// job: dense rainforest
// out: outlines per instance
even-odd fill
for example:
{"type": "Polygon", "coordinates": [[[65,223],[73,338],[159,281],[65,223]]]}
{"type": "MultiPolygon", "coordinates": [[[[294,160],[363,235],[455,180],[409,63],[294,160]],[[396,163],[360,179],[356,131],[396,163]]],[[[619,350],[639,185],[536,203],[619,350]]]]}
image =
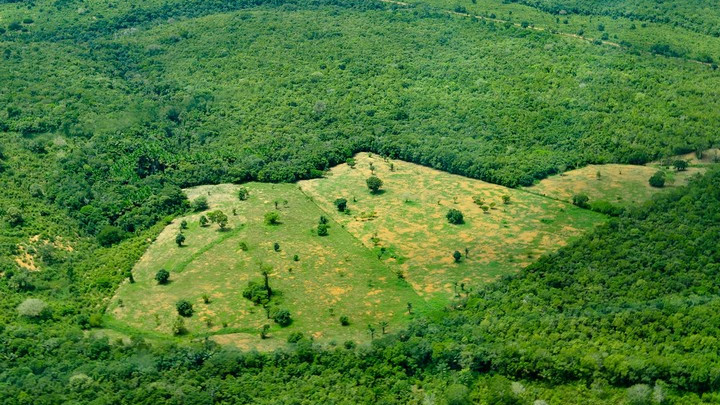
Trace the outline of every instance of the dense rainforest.
{"type": "MultiPolygon", "coordinates": [[[[317,176],[360,151],[368,151],[515,188],[589,163],[639,163],[717,146],[720,117],[720,75],[712,67],[662,55],[648,55],[505,24],[456,17],[435,6],[418,4],[402,7],[371,0],[261,1],[164,1],[128,2],[67,0],[0,1],[0,306],[0,400],[4,403],[421,403],[531,403],[535,400],[650,403],[714,403],[718,399],[718,291],[720,176],[716,171],[646,206],[627,212],[576,243],[540,260],[518,275],[478,288],[449,307],[445,316],[416,322],[403,332],[375,340],[371,346],[318,347],[306,339],[273,354],[242,353],[207,342],[148,343],[134,336],[130,345],[92,337],[110,296],[164,225],[190,206],[180,188],[200,184],[249,181],[288,182],[317,176]],[[17,312],[19,304],[35,298],[39,316],[29,318],[17,312]]],[[[632,17],[716,36],[719,23],[705,2],[522,1],[555,16],[561,9],[577,14],[632,17]]]]}

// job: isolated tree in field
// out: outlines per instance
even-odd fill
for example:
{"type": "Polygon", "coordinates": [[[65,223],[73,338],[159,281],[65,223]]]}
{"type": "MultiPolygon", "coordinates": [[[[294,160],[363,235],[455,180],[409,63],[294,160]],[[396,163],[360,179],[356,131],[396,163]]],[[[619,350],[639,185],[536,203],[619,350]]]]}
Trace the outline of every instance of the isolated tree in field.
{"type": "Polygon", "coordinates": [[[278,225],[280,222],[280,216],[278,212],[274,211],[269,211],[271,212],[267,212],[264,216],[264,220],[265,224],[270,225],[278,225]]]}
{"type": "Polygon", "coordinates": [[[170,274],[167,270],[163,269],[161,269],[156,273],[155,277],[154,277],[158,284],[162,285],[166,284],[169,280],[170,274]]]}
{"type": "Polygon", "coordinates": [[[277,310],[273,313],[272,318],[276,323],[283,327],[288,326],[292,321],[291,316],[289,310],[285,309],[280,309],[278,310],[277,310]]]}
{"type": "Polygon", "coordinates": [[[270,325],[266,324],[262,326],[260,334],[261,339],[266,339],[267,337],[268,332],[270,328],[270,325]]]}
{"type": "Polygon", "coordinates": [[[319,224],[327,224],[328,222],[328,221],[327,217],[321,215],[319,218],[319,224]]]}
{"type": "Polygon", "coordinates": [[[457,250],[453,252],[453,258],[456,263],[460,262],[460,261],[462,258],[462,254],[458,251],[457,250]]]}
{"type": "Polygon", "coordinates": [[[664,187],[666,179],[665,174],[664,172],[660,171],[659,171],[649,178],[649,184],[653,187],[660,188],[664,187]]]}
{"type": "Polygon", "coordinates": [[[412,303],[408,302],[407,305],[408,314],[412,315],[413,306],[412,303]]]}
{"type": "Polygon", "coordinates": [[[185,235],[183,233],[179,233],[176,235],[175,242],[178,246],[178,247],[182,247],[182,246],[186,239],[185,235]]]}
{"type": "Polygon", "coordinates": [[[348,158],[346,161],[346,162],[351,169],[354,169],[356,165],[356,160],[353,158],[348,158]]]}
{"type": "Polygon", "coordinates": [[[349,318],[347,315],[343,315],[339,317],[340,324],[343,326],[348,326],[350,323],[349,318]]]}
{"type": "Polygon", "coordinates": [[[464,223],[464,218],[462,212],[456,209],[452,208],[453,209],[450,209],[446,215],[446,217],[449,223],[458,225],[464,223]]]}
{"type": "Polygon", "coordinates": [[[381,328],[381,332],[382,334],[386,334],[386,329],[388,326],[389,325],[387,321],[381,321],[379,324],[379,325],[381,328]]]}
{"type": "Polygon", "coordinates": [[[192,305],[189,301],[185,300],[179,300],[176,304],[176,308],[179,315],[183,317],[191,317],[194,311],[192,305]]]}
{"type": "Polygon", "coordinates": [[[588,208],[589,204],[589,197],[585,194],[579,193],[581,194],[575,194],[572,199],[572,203],[577,206],[583,208],[588,208]]]}
{"type": "Polygon", "coordinates": [[[510,204],[511,200],[511,199],[510,195],[503,195],[502,198],[503,204],[510,204]]]}
{"type": "Polygon", "coordinates": [[[183,230],[187,229],[188,228],[188,224],[186,220],[182,220],[180,224],[180,229],[183,230]]]}
{"type": "Polygon", "coordinates": [[[208,209],[209,205],[208,204],[207,197],[203,196],[200,196],[193,200],[191,204],[192,209],[196,212],[200,212],[208,209]]]}
{"type": "Polygon", "coordinates": [[[376,176],[370,176],[366,181],[367,186],[371,191],[373,193],[378,193],[383,184],[382,180],[376,176]]]}
{"type": "Polygon", "coordinates": [[[329,233],[327,224],[321,223],[317,226],[317,235],[320,236],[327,236],[329,233]]]}
{"type": "Polygon", "coordinates": [[[483,206],[485,203],[484,197],[481,195],[476,195],[472,197],[474,203],[479,206],[483,206]]]}
{"type": "Polygon", "coordinates": [[[228,223],[228,218],[226,214],[220,210],[218,210],[208,213],[208,219],[212,222],[218,224],[219,228],[222,230],[224,230],[228,223]]]}
{"type": "Polygon", "coordinates": [[[371,336],[371,340],[375,339],[374,338],[375,333],[376,329],[370,324],[368,324],[368,330],[371,336]]]}
{"type": "Polygon", "coordinates": [[[243,187],[241,187],[238,191],[238,196],[239,200],[244,201],[248,199],[249,195],[249,191],[247,188],[243,187]]]}
{"type": "Polygon", "coordinates": [[[199,222],[201,227],[205,227],[208,225],[209,221],[206,216],[204,216],[204,215],[200,217],[199,222]]]}
{"type": "Polygon", "coordinates": [[[347,208],[347,200],[344,198],[339,198],[335,200],[334,203],[336,207],[339,212],[344,212],[347,208]]]}
{"type": "Polygon", "coordinates": [[[279,252],[280,250],[280,244],[276,242],[273,244],[273,248],[275,252],[279,252]]]}
{"type": "Polygon", "coordinates": [[[174,335],[178,336],[183,335],[187,333],[187,330],[185,326],[184,320],[182,317],[178,316],[173,322],[172,327],[172,331],[174,335]]]}
{"type": "Polygon", "coordinates": [[[465,250],[465,258],[468,258],[469,254],[469,248],[467,247],[463,250],[465,250]]]}
{"type": "Polygon", "coordinates": [[[687,161],[683,160],[675,160],[673,163],[673,167],[678,171],[686,171],[689,165],[687,161]]]}

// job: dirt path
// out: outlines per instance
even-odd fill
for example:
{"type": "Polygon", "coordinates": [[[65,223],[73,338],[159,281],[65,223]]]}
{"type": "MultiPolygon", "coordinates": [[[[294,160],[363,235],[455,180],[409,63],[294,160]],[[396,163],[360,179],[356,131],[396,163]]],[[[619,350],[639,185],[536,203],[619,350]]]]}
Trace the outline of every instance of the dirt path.
{"type": "MultiPolygon", "coordinates": [[[[598,40],[601,44],[621,49],[629,49],[616,42],[598,39],[575,34],[551,30],[543,27],[538,27],[534,25],[523,26],[521,23],[517,23],[506,20],[459,12],[447,10],[442,10],[447,14],[487,21],[504,24],[511,24],[515,27],[537,31],[548,32],[560,36],[578,39],[592,43],[598,40]]],[[[645,51],[639,51],[645,55],[660,56],[664,56],[668,58],[685,61],[711,67],[712,63],[704,62],[688,58],[676,57],[656,54],[645,51]]],[[[391,0],[379,0],[380,2],[404,6],[410,6],[416,4],[401,1],[391,0]]]]}

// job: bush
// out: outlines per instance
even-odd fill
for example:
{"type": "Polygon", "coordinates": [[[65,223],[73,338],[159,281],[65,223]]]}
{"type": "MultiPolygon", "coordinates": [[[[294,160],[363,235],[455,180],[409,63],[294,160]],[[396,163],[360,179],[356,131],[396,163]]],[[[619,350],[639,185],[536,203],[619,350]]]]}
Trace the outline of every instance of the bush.
{"type": "Polygon", "coordinates": [[[303,333],[301,332],[291,332],[287,339],[288,344],[289,343],[296,343],[303,339],[304,337],[303,333]]]}
{"type": "Polygon", "coordinates": [[[666,179],[665,177],[665,173],[661,171],[659,171],[649,178],[649,184],[653,187],[660,188],[664,187],[666,179]]]}
{"type": "Polygon", "coordinates": [[[176,303],[176,308],[179,315],[183,317],[191,317],[194,311],[192,305],[189,301],[185,300],[181,300],[176,303]]]}
{"type": "Polygon", "coordinates": [[[247,188],[243,187],[241,187],[238,191],[238,196],[239,200],[244,201],[248,199],[249,195],[249,191],[247,188]]]}
{"type": "Polygon", "coordinates": [[[339,319],[341,325],[344,326],[349,326],[350,323],[349,318],[349,317],[345,315],[341,315],[339,319]]]}
{"type": "Polygon", "coordinates": [[[374,193],[378,193],[383,184],[383,181],[376,176],[370,176],[366,181],[367,186],[373,194],[374,193]]]}
{"type": "Polygon", "coordinates": [[[163,269],[160,269],[156,274],[154,278],[158,283],[162,285],[167,284],[170,274],[167,270],[163,269]]]}
{"type": "Polygon", "coordinates": [[[21,211],[15,207],[11,207],[7,209],[5,217],[8,224],[12,227],[16,227],[23,224],[24,220],[21,211]]]}
{"type": "Polygon", "coordinates": [[[186,328],[184,323],[184,319],[182,317],[178,316],[175,320],[172,325],[172,331],[174,335],[178,336],[186,334],[188,332],[186,328]]]}
{"type": "Polygon", "coordinates": [[[453,208],[454,209],[450,209],[446,215],[446,217],[449,223],[458,225],[464,223],[464,218],[462,212],[458,210],[453,208]]]}
{"type": "Polygon", "coordinates": [[[583,208],[588,208],[589,206],[589,197],[585,194],[580,193],[582,194],[575,194],[572,198],[572,203],[577,206],[583,208]]]}
{"type": "Polygon", "coordinates": [[[272,212],[267,212],[264,216],[264,220],[265,224],[270,225],[278,225],[280,222],[280,217],[279,213],[275,211],[270,211],[272,212]]]}
{"type": "Polygon", "coordinates": [[[193,211],[198,212],[204,211],[208,209],[209,205],[206,197],[205,196],[201,196],[192,201],[191,206],[193,210],[193,211]]]}
{"type": "Polygon", "coordinates": [[[347,209],[347,200],[344,198],[339,198],[335,200],[334,203],[338,211],[343,212],[347,209]]]}
{"type": "Polygon", "coordinates": [[[100,231],[97,236],[97,239],[100,244],[105,247],[109,247],[122,241],[127,237],[127,233],[119,228],[109,225],[105,225],[100,231]]]}
{"type": "Polygon", "coordinates": [[[272,318],[276,323],[283,327],[290,325],[292,321],[289,310],[285,309],[281,309],[277,310],[273,313],[272,318]]]}
{"type": "Polygon", "coordinates": [[[32,298],[28,298],[21,303],[17,308],[17,313],[21,316],[32,318],[38,318],[42,317],[46,315],[48,311],[48,307],[46,303],[39,299],[32,298]]]}
{"type": "Polygon", "coordinates": [[[320,236],[327,236],[329,232],[328,231],[328,227],[326,224],[322,224],[322,223],[318,225],[317,230],[317,235],[320,236]]]}
{"type": "Polygon", "coordinates": [[[453,258],[456,263],[459,263],[462,258],[462,256],[461,252],[460,252],[456,250],[456,251],[453,252],[453,258]]]}
{"type": "Polygon", "coordinates": [[[269,302],[270,296],[264,284],[250,281],[242,293],[243,297],[249,300],[255,304],[264,304],[269,302]]]}

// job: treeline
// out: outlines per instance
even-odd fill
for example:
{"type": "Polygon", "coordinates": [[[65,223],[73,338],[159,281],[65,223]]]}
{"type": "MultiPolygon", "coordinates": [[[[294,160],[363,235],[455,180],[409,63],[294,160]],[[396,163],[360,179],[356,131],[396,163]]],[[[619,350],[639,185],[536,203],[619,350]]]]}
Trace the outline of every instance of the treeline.
{"type": "Polygon", "coordinates": [[[720,38],[720,16],[717,9],[705,0],[673,1],[660,2],[651,0],[624,0],[611,2],[592,0],[507,0],[511,2],[518,3],[533,7],[552,14],[566,14],[599,15],[613,17],[621,17],[644,22],[659,23],[682,27],[695,32],[720,38]]]}

